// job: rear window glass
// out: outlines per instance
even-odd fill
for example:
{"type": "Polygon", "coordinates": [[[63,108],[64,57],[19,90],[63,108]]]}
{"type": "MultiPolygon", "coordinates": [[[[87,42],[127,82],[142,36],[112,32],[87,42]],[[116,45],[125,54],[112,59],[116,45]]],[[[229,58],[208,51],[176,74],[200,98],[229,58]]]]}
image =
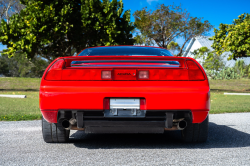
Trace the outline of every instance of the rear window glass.
{"type": "Polygon", "coordinates": [[[78,56],[173,56],[168,50],[160,48],[149,47],[145,47],[127,46],[116,46],[114,47],[101,47],[89,48],[82,51],[78,56]]]}

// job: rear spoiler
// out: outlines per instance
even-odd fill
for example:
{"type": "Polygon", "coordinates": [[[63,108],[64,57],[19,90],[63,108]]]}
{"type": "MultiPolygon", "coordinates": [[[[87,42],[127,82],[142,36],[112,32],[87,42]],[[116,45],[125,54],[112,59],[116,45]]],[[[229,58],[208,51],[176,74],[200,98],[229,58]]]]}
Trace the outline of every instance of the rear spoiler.
{"type": "Polygon", "coordinates": [[[187,67],[186,66],[185,61],[190,58],[183,57],[179,57],[155,56],[80,56],[72,56],[70,57],[64,57],[58,58],[55,60],[63,59],[65,62],[65,66],[63,67],[71,67],[72,60],[73,61],[85,61],[90,62],[90,61],[94,63],[95,62],[105,62],[118,61],[125,62],[123,61],[130,62],[142,62],[159,63],[163,63],[166,61],[178,61],[180,66],[178,67],[183,68],[187,67]]]}

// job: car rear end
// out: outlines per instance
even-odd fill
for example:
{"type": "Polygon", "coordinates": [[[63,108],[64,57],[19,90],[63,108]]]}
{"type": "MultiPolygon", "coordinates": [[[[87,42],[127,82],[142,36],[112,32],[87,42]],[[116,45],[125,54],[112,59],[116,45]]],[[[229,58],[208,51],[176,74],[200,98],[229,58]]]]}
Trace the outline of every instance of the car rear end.
{"type": "MultiPolygon", "coordinates": [[[[56,59],[46,70],[41,82],[40,91],[40,108],[44,119],[51,124],[58,124],[62,130],[83,130],[87,133],[163,133],[167,130],[182,130],[182,136],[185,142],[194,142],[199,141],[200,133],[206,137],[207,133],[207,125],[199,131],[198,135],[194,138],[195,126],[204,126],[204,122],[208,121],[208,114],[210,107],[210,92],[208,79],[202,67],[192,58],[157,56],[90,56],[78,57],[65,57],[56,59]]],[[[200,140],[201,143],[207,138],[200,140]]]]}

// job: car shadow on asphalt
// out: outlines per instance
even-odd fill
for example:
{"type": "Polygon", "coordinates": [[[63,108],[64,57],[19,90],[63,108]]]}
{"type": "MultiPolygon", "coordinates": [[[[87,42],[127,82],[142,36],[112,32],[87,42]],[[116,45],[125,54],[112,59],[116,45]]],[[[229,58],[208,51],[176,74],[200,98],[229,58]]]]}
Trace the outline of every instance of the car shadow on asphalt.
{"type": "Polygon", "coordinates": [[[76,147],[80,148],[97,149],[156,149],[174,149],[178,148],[199,149],[223,148],[246,147],[250,146],[250,134],[239,131],[233,128],[233,124],[231,127],[223,125],[218,125],[214,123],[210,122],[209,125],[209,134],[207,142],[203,143],[185,143],[181,142],[181,131],[169,131],[163,134],[85,134],[84,131],[77,131],[70,136],[70,143],[73,143],[76,147]]]}

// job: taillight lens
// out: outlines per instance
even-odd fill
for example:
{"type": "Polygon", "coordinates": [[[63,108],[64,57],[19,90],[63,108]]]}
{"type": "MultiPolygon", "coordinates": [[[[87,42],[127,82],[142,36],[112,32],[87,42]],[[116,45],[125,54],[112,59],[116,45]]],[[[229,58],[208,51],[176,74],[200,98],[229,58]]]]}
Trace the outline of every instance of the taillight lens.
{"type": "Polygon", "coordinates": [[[112,76],[111,71],[102,71],[101,78],[104,79],[108,79],[108,80],[112,79],[112,76]]]}
{"type": "Polygon", "coordinates": [[[46,75],[45,79],[48,80],[61,80],[62,76],[62,69],[64,65],[64,61],[65,60],[61,59],[57,61],[49,68],[49,69],[46,74],[46,75]]]}
{"type": "Polygon", "coordinates": [[[146,99],[140,99],[140,110],[146,110],[146,99]]]}
{"type": "Polygon", "coordinates": [[[149,72],[147,71],[139,71],[139,75],[138,78],[141,79],[149,79],[149,72]]]}
{"type": "Polygon", "coordinates": [[[152,81],[156,80],[177,81],[187,80],[194,81],[205,80],[205,74],[200,67],[194,61],[190,60],[186,60],[187,68],[171,67],[173,68],[163,69],[108,69],[89,69],[73,68],[65,67],[65,62],[63,59],[59,59],[50,67],[46,74],[45,79],[48,80],[108,80],[131,80],[129,81],[136,80],[148,80],[152,81]]]}
{"type": "Polygon", "coordinates": [[[105,110],[110,109],[110,98],[104,98],[103,103],[103,107],[105,110]]]}
{"type": "Polygon", "coordinates": [[[188,73],[187,69],[152,69],[150,70],[149,71],[149,77],[150,79],[148,80],[159,80],[174,81],[185,80],[189,80],[188,73]]]}
{"type": "Polygon", "coordinates": [[[189,61],[186,62],[188,67],[189,80],[203,80],[205,79],[204,75],[202,71],[196,63],[195,65],[195,62],[189,60],[189,61]]]}

